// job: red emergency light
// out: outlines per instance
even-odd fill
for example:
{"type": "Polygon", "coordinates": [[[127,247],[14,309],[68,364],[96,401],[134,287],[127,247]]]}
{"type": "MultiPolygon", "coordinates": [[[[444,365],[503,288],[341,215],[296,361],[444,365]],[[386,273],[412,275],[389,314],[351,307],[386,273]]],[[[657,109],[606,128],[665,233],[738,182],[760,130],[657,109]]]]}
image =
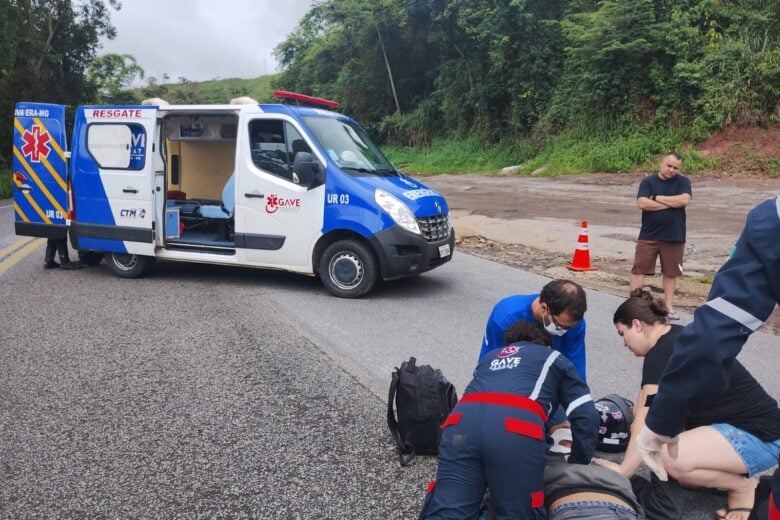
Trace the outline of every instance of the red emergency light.
{"type": "Polygon", "coordinates": [[[13,175],[15,181],[20,183],[27,182],[28,180],[26,176],[21,172],[19,171],[15,171],[13,175]]]}
{"type": "Polygon", "coordinates": [[[275,91],[274,96],[279,98],[298,102],[300,104],[309,104],[317,106],[322,106],[334,109],[339,107],[339,103],[335,101],[325,99],[306,95],[287,91],[275,91]]]}

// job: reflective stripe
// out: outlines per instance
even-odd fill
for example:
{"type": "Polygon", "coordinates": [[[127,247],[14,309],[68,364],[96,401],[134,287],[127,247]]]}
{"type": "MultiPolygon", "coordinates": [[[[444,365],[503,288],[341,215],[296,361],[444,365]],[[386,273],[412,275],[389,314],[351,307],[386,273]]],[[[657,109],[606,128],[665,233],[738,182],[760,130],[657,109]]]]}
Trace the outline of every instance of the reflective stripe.
{"type": "Polygon", "coordinates": [[[512,407],[530,411],[538,415],[543,422],[547,422],[548,418],[541,404],[527,397],[513,394],[509,394],[489,392],[477,392],[464,395],[457,403],[479,403],[512,407]]]}
{"type": "Polygon", "coordinates": [[[566,415],[569,416],[571,412],[580,406],[588,402],[592,402],[592,398],[590,394],[586,394],[570,403],[569,407],[566,410],[566,415]]]}
{"type": "Polygon", "coordinates": [[[443,429],[447,428],[447,427],[459,424],[462,415],[461,411],[456,413],[451,413],[446,419],[443,423],[440,428],[443,429]]]}
{"type": "Polygon", "coordinates": [[[780,195],[777,195],[775,201],[776,199],[776,206],[778,214],[778,218],[780,218],[780,195]]]}
{"type": "Polygon", "coordinates": [[[555,359],[561,354],[557,351],[553,351],[547,359],[542,369],[533,391],[529,398],[533,400],[537,399],[548,374],[550,366],[554,363],[555,359]]]}
{"type": "Polygon", "coordinates": [[[544,439],[544,429],[540,425],[525,421],[509,417],[505,418],[505,427],[506,431],[538,440],[540,441],[544,439]]]}
{"type": "Polygon", "coordinates": [[[705,305],[710,307],[724,315],[734,320],[753,331],[757,330],[763,323],[762,321],[746,311],[722,298],[719,297],[706,303],[705,305]]]}

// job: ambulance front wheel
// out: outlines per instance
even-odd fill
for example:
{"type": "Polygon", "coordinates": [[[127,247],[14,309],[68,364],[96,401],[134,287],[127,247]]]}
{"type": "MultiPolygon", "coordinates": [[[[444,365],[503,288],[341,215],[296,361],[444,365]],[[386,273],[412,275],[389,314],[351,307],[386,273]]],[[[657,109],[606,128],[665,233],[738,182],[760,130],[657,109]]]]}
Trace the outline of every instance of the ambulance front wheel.
{"type": "Polygon", "coordinates": [[[146,256],[132,254],[110,253],[108,256],[108,263],[110,268],[115,275],[124,278],[138,278],[143,276],[149,272],[154,262],[154,258],[146,256]]]}
{"type": "Polygon", "coordinates": [[[378,273],[377,262],[369,247],[359,242],[352,240],[340,240],[326,248],[320,260],[319,267],[319,275],[324,286],[335,296],[346,298],[358,298],[368,293],[375,285],[378,273]]]}

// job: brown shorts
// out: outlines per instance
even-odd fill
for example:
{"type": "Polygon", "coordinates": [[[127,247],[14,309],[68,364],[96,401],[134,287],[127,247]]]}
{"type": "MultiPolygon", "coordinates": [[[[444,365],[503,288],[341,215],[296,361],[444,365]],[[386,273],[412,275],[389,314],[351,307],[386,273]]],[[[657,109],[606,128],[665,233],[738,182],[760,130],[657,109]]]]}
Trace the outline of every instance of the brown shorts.
{"type": "Polygon", "coordinates": [[[641,275],[654,275],[657,257],[660,255],[661,263],[661,271],[664,276],[680,277],[683,272],[683,256],[685,247],[685,243],[644,240],[637,240],[634,263],[631,272],[632,274],[641,275]]]}

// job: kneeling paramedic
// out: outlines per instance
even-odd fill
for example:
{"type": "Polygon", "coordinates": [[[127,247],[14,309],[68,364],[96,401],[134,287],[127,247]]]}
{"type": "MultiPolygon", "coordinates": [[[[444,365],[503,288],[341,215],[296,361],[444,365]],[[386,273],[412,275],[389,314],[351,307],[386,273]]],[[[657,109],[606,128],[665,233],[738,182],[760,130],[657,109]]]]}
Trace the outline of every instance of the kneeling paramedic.
{"type": "Polygon", "coordinates": [[[497,520],[524,518],[545,518],[543,484],[547,445],[545,439],[545,424],[550,410],[555,410],[560,403],[565,407],[572,428],[573,441],[568,463],[589,464],[596,446],[599,417],[586,385],[571,362],[558,352],[550,349],[550,338],[542,328],[520,320],[505,332],[505,346],[488,352],[479,362],[464,395],[442,426],[443,430],[439,451],[437,478],[429,487],[429,493],[420,515],[420,519],[477,519],[486,487],[490,489],[497,520]]]}

